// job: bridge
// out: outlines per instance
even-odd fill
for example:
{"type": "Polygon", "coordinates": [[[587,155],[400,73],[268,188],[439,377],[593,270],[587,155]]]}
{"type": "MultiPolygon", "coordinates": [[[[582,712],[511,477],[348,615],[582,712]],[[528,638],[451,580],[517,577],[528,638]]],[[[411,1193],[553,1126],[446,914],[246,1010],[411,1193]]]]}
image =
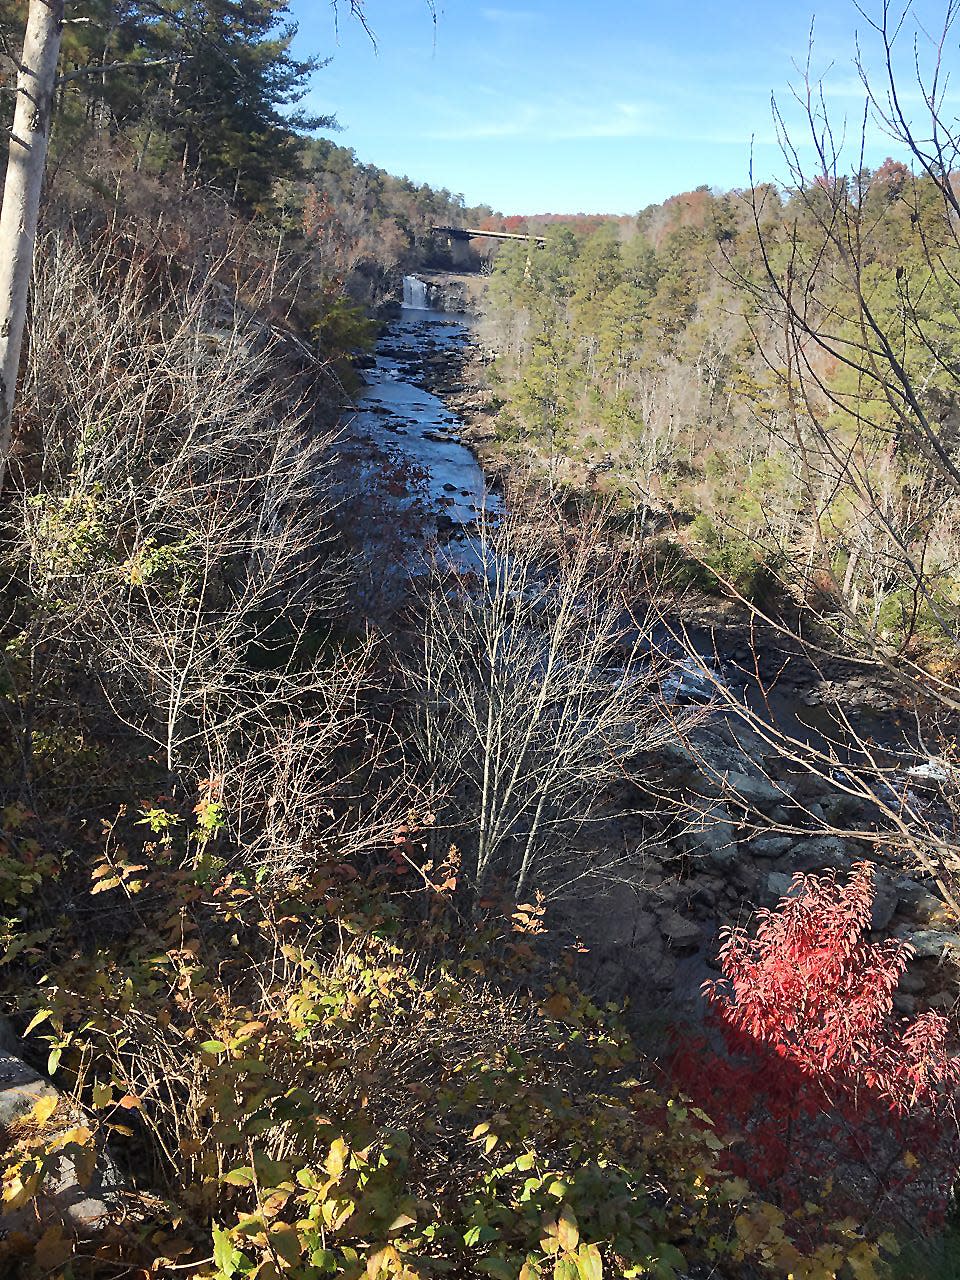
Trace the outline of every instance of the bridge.
{"type": "Polygon", "coordinates": [[[541,235],[464,228],[445,226],[432,226],[431,231],[438,234],[446,235],[448,239],[465,241],[476,238],[488,238],[501,240],[528,241],[540,244],[545,243],[545,237],[541,235]]]}
{"type": "Polygon", "coordinates": [[[531,253],[535,246],[539,246],[545,243],[545,236],[446,226],[432,226],[430,231],[446,237],[454,265],[460,267],[467,267],[471,264],[467,246],[469,241],[476,238],[485,238],[506,241],[516,241],[529,243],[531,253]]]}

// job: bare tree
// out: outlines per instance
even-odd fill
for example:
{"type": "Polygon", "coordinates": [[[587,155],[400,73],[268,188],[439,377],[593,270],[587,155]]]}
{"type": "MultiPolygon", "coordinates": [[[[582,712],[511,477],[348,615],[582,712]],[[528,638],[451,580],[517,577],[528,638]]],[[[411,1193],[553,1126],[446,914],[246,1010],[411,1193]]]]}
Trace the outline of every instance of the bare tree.
{"type": "Polygon", "coordinates": [[[897,50],[910,33],[911,7],[884,0],[876,18],[861,10],[879,50],[880,81],[869,67],[866,46],[858,48],[857,63],[864,88],[864,111],[852,154],[809,67],[796,97],[804,113],[809,146],[801,147],[778,107],[773,108],[790,177],[785,216],[767,217],[768,187],[756,186],[752,198],[759,271],[736,273],[759,319],[754,333],[777,383],[776,428],[794,459],[802,500],[801,520],[765,530],[792,607],[777,615],[741,597],[768,652],[754,655],[751,702],[717,688],[733,714],[747,721],[771,754],[788,767],[813,776],[846,802],[848,820],[838,825],[822,815],[779,824],[784,833],[835,835],[858,841],[935,877],[946,900],[960,910],[960,855],[955,832],[960,786],[953,746],[960,695],[955,666],[960,640],[955,603],[960,531],[960,392],[955,339],[960,291],[960,212],[954,168],[960,149],[960,127],[946,113],[947,51],[959,8],[950,0],[939,35],[914,32],[915,83],[908,92],[899,79],[897,50]],[[840,658],[900,698],[899,742],[876,743],[830,686],[830,665],[840,658]],[[781,667],[794,654],[824,695],[824,722],[813,736],[779,720],[775,665],[761,660],[779,646],[781,667]],[[868,135],[880,128],[914,161],[914,172],[892,162],[873,175],[864,164],[868,135]],[[881,238],[898,217],[909,230],[911,249],[892,249],[881,238]]]}
{"type": "Polygon", "coordinates": [[[0,489],[12,443],[12,416],[16,393],[40,203],[56,83],[56,77],[64,18],[64,0],[30,0],[22,52],[17,70],[16,103],[0,217],[0,489]]]}
{"type": "Polygon", "coordinates": [[[107,709],[162,767],[170,789],[188,795],[202,785],[223,808],[227,830],[257,851],[258,866],[290,872],[299,858],[313,856],[320,838],[344,839],[363,787],[337,755],[349,741],[363,743],[367,772],[375,767],[377,738],[367,730],[359,699],[372,644],[361,639],[346,656],[325,640],[343,601],[348,567],[336,546],[327,480],[328,436],[316,428],[309,381],[284,364],[284,348],[250,307],[242,307],[206,269],[176,291],[157,290],[158,264],[135,245],[104,236],[95,254],[70,235],[49,235],[43,243],[20,420],[36,441],[36,465],[17,477],[22,504],[8,516],[7,563],[26,606],[19,642],[32,656],[21,669],[23,722],[18,728],[27,789],[32,778],[32,725],[51,689],[98,691],[107,709]],[[335,792],[347,806],[331,809],[335,792]]]}
{"type": "Polygon", "coordinates": [[[472,549],[477,562],[460,567],[441,561],[424,584],[419,601],[420,628],[406,669],[413,711],[407,740],[415,753],[422,783],[444,826],[463,832],[465,866],[475,887],[496,879],[511,885],[518,898],[535,890],[550,895],[617,862],[618,852],[577,857],[576,834],[591,820],[604,793],[633,755],[671,739],[676,731],[659,697],[662,674],[643,632],[631,624],[628,603],[640,577],[629,552],[610,549],[599,534],[600,523],[589,520],[572,532],[550,507],[516,509],[499,524],[484,523],[472,549]]]}

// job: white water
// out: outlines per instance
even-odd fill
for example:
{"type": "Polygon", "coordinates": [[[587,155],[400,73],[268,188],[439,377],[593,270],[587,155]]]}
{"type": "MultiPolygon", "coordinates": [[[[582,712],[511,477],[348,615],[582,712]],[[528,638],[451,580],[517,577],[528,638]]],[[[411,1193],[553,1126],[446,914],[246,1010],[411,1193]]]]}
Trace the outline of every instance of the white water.
{"type": "Polygon", "coordinates": [[[405,276],[403,282],[403,306],[413,309],[424,310],[429,309],[428,287],[424,282],[413,276],[405,276]]]}

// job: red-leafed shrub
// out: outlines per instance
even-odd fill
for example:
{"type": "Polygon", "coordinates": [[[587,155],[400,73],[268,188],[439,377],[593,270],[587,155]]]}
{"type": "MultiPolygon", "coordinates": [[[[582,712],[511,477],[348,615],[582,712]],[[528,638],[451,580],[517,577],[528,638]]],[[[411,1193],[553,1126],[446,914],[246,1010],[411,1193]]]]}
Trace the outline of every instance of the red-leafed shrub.
{"type": "Polygon", "coordinates": [[[773,910],[761,911],[756,931],[726,930],[719,957],[723,977],[703,987],[712,1009],[708,1025],[718,1036],[680,1042],[671,1062],[679,1084],[720,1126],[737,1136],[730,1165],[790,1210],[825,1189],[835,1207],[859,1220],[921,1215],[931,1222],[942,1220],[960,1157],[954,1102],[960,1079],[960,1062],[949,1052],[947,1019],[930,1011],[910,1021],[895,1016],[892,997],[912,951],[900,940],[871,941],[868,936],[873,895],[872,867],[861,863],[844,884],[831,875],[796,875],[789,894],[773,910]]]}

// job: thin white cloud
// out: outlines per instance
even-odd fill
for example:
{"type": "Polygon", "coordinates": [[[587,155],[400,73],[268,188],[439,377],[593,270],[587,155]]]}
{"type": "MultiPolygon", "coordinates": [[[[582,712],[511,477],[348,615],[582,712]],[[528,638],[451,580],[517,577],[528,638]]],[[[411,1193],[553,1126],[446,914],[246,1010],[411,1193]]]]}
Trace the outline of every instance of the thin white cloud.
{"type": "Polygon", "coordinates": [[[527,9],[522,10],[487,7],[480,10],[480,17],[486,21],[500,26],[515,26],[526,25],[536,21],[541,17],[540,13],[527,9]]]}
{"type": "Polygon", "coordinates": [[[621,102],[589,107],[579,103],[555,102],[515,103],[496,117],[466,118],[430,131],[425,135],[435,140],[460,141],[506,138],[554,141],[596,138],[623,138],[656,136],[659,131],[660,108],[657,104],[641,102],[621,102]]]}

